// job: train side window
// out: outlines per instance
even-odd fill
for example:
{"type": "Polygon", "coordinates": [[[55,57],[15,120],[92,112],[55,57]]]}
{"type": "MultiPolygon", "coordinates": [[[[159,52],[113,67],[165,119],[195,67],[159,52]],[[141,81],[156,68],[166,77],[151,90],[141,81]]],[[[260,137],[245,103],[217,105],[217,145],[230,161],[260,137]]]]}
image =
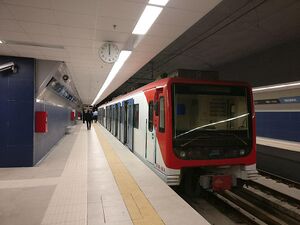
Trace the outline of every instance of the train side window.
{"type": "Polygon", "coordinates": [[[139,104],[134,104],[134,123],[133,121],[134,125],[134,129],[135,128],[139,129],[139,104]]]}
{"type": "Polygon", "coordinates": [[[149,102],[148,115],[148,129],[151,133],[153,130],[153,101],[151,101],[149,102]]]}
{"type": "Polygon", "coordinates": [[[165,112],[164,101],[164,97],[160,97],[159,100],[159,130],[160,132],[164,132],[165,130],[165,112]]]}

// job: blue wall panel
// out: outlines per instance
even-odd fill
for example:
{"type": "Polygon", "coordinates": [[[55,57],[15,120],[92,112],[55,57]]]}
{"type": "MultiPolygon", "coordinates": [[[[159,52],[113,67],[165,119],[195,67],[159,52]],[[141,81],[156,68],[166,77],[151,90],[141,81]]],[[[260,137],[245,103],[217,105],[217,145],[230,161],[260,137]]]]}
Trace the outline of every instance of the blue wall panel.
{"type": "Polygon", "coordinates": [[[256,112],[257,132],[257,136],[284,140],[291,141],[295,141],[300,142],[300,112],[256,112]]]}
{"type": "Polygon", "coordinates": [[[14,62],[18,67],[18,72],[14,74],[10,71],[0,72],[0,148],[0,167],[23,166],[33,166],[33,127],[34,87],[35,65],[34,59],[4,56],[0,56],[0,65],[9,62],[14,62]]]}
{"type": "Polygon", "coordinates": [[[54,105],[43,103],[35,103],[35,111],[46,111],[48,114],[48,133],[35,133],[34,142],[34,165],[41,160],[59,140],[64,136],[66,131],[66,127],[71,124],[70,121],[70,116],[71,110],[66,108],[59,107],[54,105]]]}

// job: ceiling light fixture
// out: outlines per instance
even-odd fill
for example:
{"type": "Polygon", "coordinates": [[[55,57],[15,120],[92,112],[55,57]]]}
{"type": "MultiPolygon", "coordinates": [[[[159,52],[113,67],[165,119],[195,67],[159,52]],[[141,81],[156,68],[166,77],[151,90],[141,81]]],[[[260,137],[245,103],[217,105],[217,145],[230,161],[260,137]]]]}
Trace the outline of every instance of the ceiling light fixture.
{"type": "Polygon", "coordinates": [[[165,6],[168,2],[170,0],[149,0],[149,2],[147,3],[154,5],[165,6]]]}
{"type": "Polygon", "coordinates": [[[102,87],[101,88],[98,93],[92,104],[93,106],[97,102],[103,93],[115,77],[121,68],[132,52],[133,51],[127,51],[123,50],[119,55],[118,59],[113,66],[102,87]]]}
{"type": "Polygon", "coordinates": [[[284,88],[289,88],[297,86],[300,86],[300,82],[292,82],[290,83],[286,83],[274,85],[267,86],[254,88],[252,90],[253,92],[257,92],[265,90],[279,89],[284,88]]]}
{"type": "Polygon", "coordinates": [[[147,32],[150,28],[161,12],[163,8],[161,7],[147,5],[137,23],[132,33],[132,34],[143,35],[147,33],[147,32]]]}
{"type": "Polygon", "coordinates": [[[1,39],[0,42],[0,44],[3,44],[4,43],[1,39]]]}
{"type": "Polygon", "coordinates": [[[29,46],[36,47],[49,48],[60,49],[64,49],[64,46],[60,45],[45,44],[41,43],[32,42],[20,41],[8,40],[4,40],[6,41],[1,41],[4,43],[8,45],[18,45],[29,46]]]}

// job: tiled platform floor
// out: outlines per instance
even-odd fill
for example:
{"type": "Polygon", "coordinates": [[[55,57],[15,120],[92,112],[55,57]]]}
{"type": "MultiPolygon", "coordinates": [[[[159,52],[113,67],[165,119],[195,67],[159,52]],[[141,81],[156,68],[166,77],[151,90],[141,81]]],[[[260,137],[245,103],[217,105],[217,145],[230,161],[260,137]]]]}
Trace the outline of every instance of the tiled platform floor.
{"type": "Polygon", "coordinates": [[[104,224],[111,225],[147,224],[151,225],[158,224],[183,225],[208,224],[205,220],[182,200],[149,169],[119,142],[111,137],[109,133],[98,125],[93,125],[92,130],[87,131],[84,125],[78,125],[73,133],[66,136],[54,147],[52,151],[38,166],[31,168],[0,168],[0,225],[85,225],[100,225],[104,224]]]}

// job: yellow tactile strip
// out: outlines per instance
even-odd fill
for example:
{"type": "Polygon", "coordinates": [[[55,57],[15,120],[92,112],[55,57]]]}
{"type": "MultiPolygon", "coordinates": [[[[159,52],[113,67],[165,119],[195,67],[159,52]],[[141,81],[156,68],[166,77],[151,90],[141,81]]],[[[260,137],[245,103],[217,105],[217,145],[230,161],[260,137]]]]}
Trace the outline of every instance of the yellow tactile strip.
{"type": "Polygon", "coordinates": [[[128,210],[129,214],[134,225],[164,225],[164,223],[159,216],[137,184],[127,169],[121,161],[108,142],[105,138],[98,126],[94,126],[96,132],[112,172],[122,197],[128,210]]]}

